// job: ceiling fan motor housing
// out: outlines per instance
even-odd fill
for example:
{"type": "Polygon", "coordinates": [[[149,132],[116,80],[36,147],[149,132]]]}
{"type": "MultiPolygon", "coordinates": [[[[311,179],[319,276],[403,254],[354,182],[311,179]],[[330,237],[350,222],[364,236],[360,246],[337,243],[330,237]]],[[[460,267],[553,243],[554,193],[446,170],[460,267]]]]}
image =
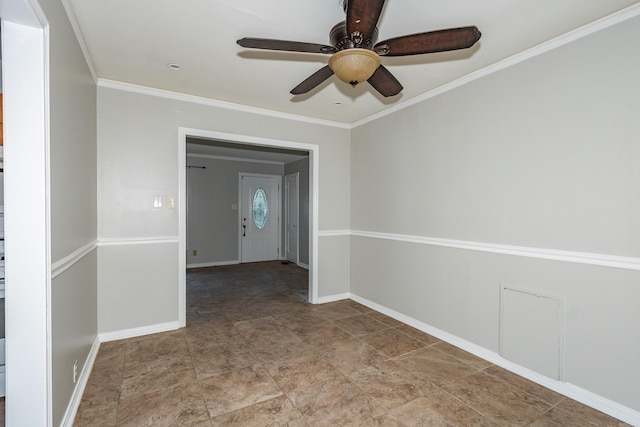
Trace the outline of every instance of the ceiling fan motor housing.
{"type": "Polygon", "coordinates": [[[331,44],[339,51],[340,50],[352,48],[358,48],[371,49],[376,42],[378,37],[378,30],[376,26],[369,40],[363,40],[358,43],[351,38],[347,32],[346,21],[341,21],[332,28],[329,35],[331,44]]]}

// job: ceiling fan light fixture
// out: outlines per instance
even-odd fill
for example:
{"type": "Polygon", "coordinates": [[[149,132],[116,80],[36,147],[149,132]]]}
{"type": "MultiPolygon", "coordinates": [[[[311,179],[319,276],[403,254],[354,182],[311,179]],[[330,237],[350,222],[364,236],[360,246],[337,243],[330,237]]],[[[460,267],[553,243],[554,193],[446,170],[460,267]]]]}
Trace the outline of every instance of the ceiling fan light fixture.
{"type": "Polygon", "coordinates": [[[381,61],[379,55],[371,50],[359,48],[348,48],[340,51],[332,55],[329,60],[329,66],[336,76],[341,80],[354,86],[370,78],[380,65],[381,61]]]}

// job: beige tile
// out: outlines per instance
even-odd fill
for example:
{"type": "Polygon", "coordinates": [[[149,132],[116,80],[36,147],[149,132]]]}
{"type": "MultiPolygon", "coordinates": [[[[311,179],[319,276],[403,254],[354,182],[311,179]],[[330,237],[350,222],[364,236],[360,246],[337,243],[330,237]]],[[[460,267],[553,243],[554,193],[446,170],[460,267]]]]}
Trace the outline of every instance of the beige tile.
{"type": "MultiPolygon", "coordinates": [[[[115,427],[116,425],[117,407],[118,409],[117,401],[113,403],[105,405],[94,406],[84,399],[79,406],[73,425],[75,427],[115,427]]],[[[4,426],[4,416],[0,424],[4,426]]]]}
{"type": "Polygon", "coordinates": [[[478,412],[490,418],[498,424],[509,426],[516,426],[525,425],[534,420],[552,407],[548,403],[524,392],[502,381],[483,372],[479,372],[452,383],[444,386],[444,390],[451,394],[478,412]]]}
{"type": "Polygon", "coordinates": [[[334,321],[334,324],[338,326],[354,336],[361,336],[381,330],[389,328],[384,324],[375,320],[371,317],[365,314],[339,319],[334,321]]]}
{"type": "Polygon", "coordinates": [[[437,427],[462,426],[492,427],[498,425],[472,409],[450,395],[442,391],[438,391],[430,395],[418,398],[402,406],[390,411],[390,415],[398,419],[406,427],[420,427],[424,426],[437,427]]]}
{"type": "Polygon", "coordinates": [[[281,323],[270,316],[263,318],[235,323],[235,326],[248,342],[247,349],[261,361],[264,362],[290,357],[300,354],[310,348],[310,345],[305,343],[295,334],[281,323]]]}
{"type": "Polygon", "coordinates": [[[108,366],[102,367],[95,367],[95,365],[88,381],[83,394],[82,400],[87,402],[93,406],[102,406],[113,402],[117,403],[119,399],[123,375],[122,368],[114,369],[108,366]]]}
{"type": "Polygon", "coordinates": [[[307,427],[308,425],[300,412],[296,409],[288,398],[284,396],[280,396],[266,401],[213,418],[211,423],[215,427],[259,427],[270,426],[307,427]]]}
{"type": "Polygon", "coordinates": [[[384,324],[387,326],[392,327],[401,326],[403,323],[393,318],[378,312],[374,311],[370,311],[366,313],[367,315],[375,320],[384,324]]]}
{"type": "Polygon", "coordinates": [[[336,380],[344,376],[325,359],[321,357],[314,351],[310,351],[291,358],[274,361],[265,365],[269,373],[284,392],[288,394],[297,389],[304,388],[316,383],[331,380],[336,380]]]}
{"type": "Polygon", "coordinates": [[[351,335],[341,328],[332,324],[321,324],[319,325],[310,325],[304,328],[298,328],[293,332],[304,342],[314,346],[323,346],[330,345],[336,342],[346,340],[352,337],[351,335]]]}
{"type": "Polygon", "coordinates": [[[491,366],[484,370],[485,372],[531,395],[543,400],[552,405],[555,405],[565,398],[564,396],[529,380],[506,370],[506,369],[496,366],[491,366]]]}
{"type": "Polygon", "coordinates": [[[157,356],[150,360],[142,360],[126,359],[122,377],[124,379],[141,375],[148,374],[149,372],[164,368],[168,366],[183,367],[186,365],[191,365],[191,357],[189,353],[185,351],[183,352],[166,354],[157,356]]]}
{"type": "Polygon", "coordinates": [[[258,365],[215,375],[199,381],[209,413],[212,418],[283,395],[276,383],[268,373],[264,367],[258,365]]]}
{"type": "Polygon", "coordinates": [[[419,330],[408,325],[403,325],[395,326],[395,329],[408,335],[428,345],[432,345],[436,343],[441,342],[441,340],[433,336],[419,330]]]}
{"type": "Polygon", "coordinates": [[[331,321],[347,317],[355,316],[366,312],[367,308],[349,300],[344,300],[335,302],[311,306],[311,311],[320,315],[325,319],[331,321]]]}
{"type": "Polygon", "coordinates": [[[118,408],[116,426],[121,427],[131,427],[152,426],[156,427],[173,426],[211,426],[210,421],[200,388],[196,383],[182,383],[177,385],[149,393],[126,399],[121,399],[118,408]]]}
{"type": "Polygon", "coordinates": [[[564,398],[553,410],[548,413],[548,417],[543,417],[537,421],[536,425],[541,426],[546,425],[539,422],[542,421],[551,421],[574,420],[582,423],[583,426],[616,427],[629,426],[629,425],[612,417],[597,410],[582,404],[572,399],[564,398]]]}
{"type": "Polygon", "coordinates": [[[366,335],[360,338],[364,342],[373,347],[388,357],[396,357],[416,350],[425,347],[425,344],[400,332],[395,329],[387,329],[366,335]]]}
{"type": "Polygon", "coordinates": [[[457,359],[431,347],[427,347],[404,355],[394,359],[401,365],[411,371],[424,380],[428,381],[440,386],[457,380],[461,378],[474,373],[477,369],[457,359]]]}
{"type": "Polygon", "coordinates": [[[344,300],[337,302],[337,304],[341,304],[359,312],[366,313],[372,313],[376,312],[372,309],[368,307],[353,300],[347,299],[348,300],[344,300]]]}
{"type": "Polygon", "coordinates": [[[404,424],[400,423],[401,422],[387,414],[383,414],[370,419],[365,421],[354,426],[357,427],[404,427],[404,424]]]}
{"type": "Polygon", "coordinates": [[[126,350],[126,342],[122,340],[118,341],[114,341],[101,343],[99,349],[98,353],[94,362],[94,369],[103,367],[111,369],[123,369],[126,350]]]}
{"type": "Polygon", "coordinates": [[[196,373],[190,358],[186,357],[165,356],[144,364],[132,365],[129,372],[126,371],[122,382],[120,398],[126,398],[158,390],[183,382],[194,382],[196,378],[196,373]]]}
{"type": "Polygon", "coordinates": [[[491,363],[464,350],[445,342],[441,342],[434,344],[433,347],[434,348],[445,353],[474,367],[479,370],[484,369],[492,365],[491,363]]]}
{"type": "Polygon", "coordinates": [[[247,367],[255,364],[259,361],[251,352],[246,349],[235,346],[213,346],[191,351],[191,357],[192,363],[198,378],[200,379],[232,370],[247,367]]]}
{"type": "Polygon", "coordinates": [[[227,321],[222,322],[202,323],[189,327],[185,328],[184,333],[189,350],[206,348],[214,346],[226,345],[235,346],[246,346],[247,342],[231,322],[227,321]]]}
{"type": "Polygon", "coordinates": [[[436,390],[436,386],[415,377],[416,376],[393,361],[388,361],[383,363],[365,368],[349,375],[350,380],[378,402],[386,409],[392,409],[408,402],[418,397],[426,395],[436,390]]]}
{"type": "Polygon", "coordinates": [[[125,369],[129,363],[149,362],[159,357],[180,353],[184,354],[188,353],[185,337],[183,331],[175,331],[155,334],[129,340],[127,340],[127,344],[125,360],[125,369]]]}
{"type": "Polygon", "coordinates": [[[359,423],[377,416],[384,412],[376,402],[345,378],[335,380],[314,384],[306,388],[295,391],[289,396],[295,406],[303,415],[308,424],[315,427],[328,426],[345,426],[359,423]]]}
{"type": "Polygon", "coordinates": [[[384,355],[356,338],[352,338],[348,340],[336,342],[326,347],[322,348],[322,356],[327,359],[330,363],[343,373],[348,374],[372,365],[380,363],[388,359],[384,355]]]}

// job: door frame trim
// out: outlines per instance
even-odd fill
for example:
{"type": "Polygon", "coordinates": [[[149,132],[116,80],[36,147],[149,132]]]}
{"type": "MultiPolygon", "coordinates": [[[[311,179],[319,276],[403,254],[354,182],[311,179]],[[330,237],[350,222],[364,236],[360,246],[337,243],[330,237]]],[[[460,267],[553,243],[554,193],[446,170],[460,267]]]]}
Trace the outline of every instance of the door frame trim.
{"type": "Polygon", "coordinates": [[[297,240],[296,247],[296,259],[295,261],[296,265],[300,265],[300,249],[299,245],[300,241],[299,223],[300,215],[300,192],[299,190],[300,172],[295,172],[284,175],[284,221],[283,225],[284,235],[284,249],[283,258],[288,261],[289,240],[287,236],[287,231],[289,219],[289,202],[288,177],[295,177],[296,184],[297,200],[298,205],[296,222],[297,226],[296,239],[297,240]]]}
{"type": "MultiPolygon", "coordinates": [[[[283,199],[282,198],[282,175],[265,174],[246,172],[239,172],[238,177],[238,226],[242,226],[242,212],[243,208],[242,191],[242,181],[243,177],[250,177],[271,178],[278,179],[278,190],[279,194],[278,207],[279,210],[278,215],[278,260],[283,260],[282,243],[283,225],[281,212],[283,199]]],[[[240,231],[238,227],[238,237],[239,241],[238,248],[239,252],[238,257],[240,263],[243,263],[242,241],[243,241],[240,231]]]]}
{"type": "Polygon", "coordinates": [[[300,150],[309,152],[309,208],[310,212],[309,221],[309,284],[308,297],[310,302],[314,304],[318,302],[319,256],[318,234],[319,220],[319,156],[320,146],[313,144],[283,140],[258,137],[254,136],[183,127],[178,127],[178,184],[179,232],[178,257],[179,261],[178,294],[178,313],[180,326],[184,327],[186,323],[186,141],[188,136],[213,139],[225,142],[258,146],[300,150]]]}

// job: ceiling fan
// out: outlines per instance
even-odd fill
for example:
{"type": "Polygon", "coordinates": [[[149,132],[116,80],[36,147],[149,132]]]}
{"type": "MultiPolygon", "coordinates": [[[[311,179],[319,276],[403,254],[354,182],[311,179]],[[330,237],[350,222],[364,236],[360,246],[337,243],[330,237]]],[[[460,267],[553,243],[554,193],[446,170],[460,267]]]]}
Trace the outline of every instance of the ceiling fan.
{"type": "Polygon", "coordinates": [[[294,41],[246,37],[236,41],[240,46],[250,48],[311,53],[331,54],[328,65],[320,69],[291,90],[291,94],[297,95],[306,93],[316,87],[334,74],[341,80],[354,86],[366,81],[385,97],[393,96],[399,93],[403,88],[399,82],[381,63],[380,56],[404,56],[448,51],[468,48],[474,45],[481,37],[480,31],[474,26],[446,29],[402,36],[377,42],[378,30],[376,26],[384,4],[384,0],[343,0],[343,8],[346,14],[346,20],[335,25],[329,33],[331,45],[294,41]]]}

